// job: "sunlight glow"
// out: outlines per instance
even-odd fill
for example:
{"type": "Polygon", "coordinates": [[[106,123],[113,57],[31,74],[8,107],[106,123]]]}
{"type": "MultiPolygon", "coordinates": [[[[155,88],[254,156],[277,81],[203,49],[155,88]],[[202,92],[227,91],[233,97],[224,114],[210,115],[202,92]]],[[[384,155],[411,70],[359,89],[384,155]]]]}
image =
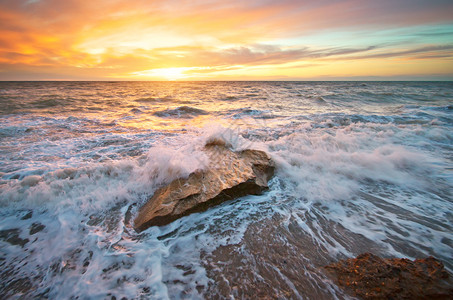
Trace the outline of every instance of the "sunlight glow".
{"type": "MultiPolygon", "coordinates": [[[[158,68],[130,73],[127,78],[137,79],[138,78],[154,80],[170,80],[168,81],[181,80],[195,78],[203,78],[209,76],[209,72],[215,72],[219,71],[209,67],[174,67],[172,68],[158,68]]],[[[231,68],[223,68],[220,70],[228,70],[231,68]]]]}
{"type": "Polygon", "coordinates": [[[182,67],[180,68],[161,68],[148,70],[137,72],[132,73],[133,78],[134,77],[146,77],[155,79],[155,78],[159,79],[163,79],[171,81],[183,79],[189,77],[189,75],[184,73],[187,71],[191,69],[192,68],[188,68],[182,67]]]}

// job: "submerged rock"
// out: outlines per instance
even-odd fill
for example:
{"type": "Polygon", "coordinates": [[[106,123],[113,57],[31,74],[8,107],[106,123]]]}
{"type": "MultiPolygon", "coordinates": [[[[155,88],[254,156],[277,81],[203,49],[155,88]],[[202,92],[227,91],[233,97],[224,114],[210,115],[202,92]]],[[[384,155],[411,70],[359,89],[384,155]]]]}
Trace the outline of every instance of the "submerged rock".
{"type": "Polygon", "coordinates": [[[158,226],[165,225],[179,218],[195,212],[199,212],[225,201],[252,194],[259,194],[268,187],[267,182],[273,175],[275,166],[273,162],[265,152],[256,150],[245,150],[237,152],[231,151],[224,142],[215,140],[207,144],[204,150],[211,160],[208,169],[192,173],[186,178],[177,179],[156,191],[152,197],[140,210],[134,222],[136,231],[142,231],[151,226],[158,226]]]}
{"type": "Polygon", "coordinates": [[[336,278],[339,285],[356,296],[365,299],[453,299],[453,284],[451,278],[441,262],[432,257],[412,261],[408,259],[384,259],[369,253],[359,255],[355,258],[340,261],[325,267],[336,278]]]}

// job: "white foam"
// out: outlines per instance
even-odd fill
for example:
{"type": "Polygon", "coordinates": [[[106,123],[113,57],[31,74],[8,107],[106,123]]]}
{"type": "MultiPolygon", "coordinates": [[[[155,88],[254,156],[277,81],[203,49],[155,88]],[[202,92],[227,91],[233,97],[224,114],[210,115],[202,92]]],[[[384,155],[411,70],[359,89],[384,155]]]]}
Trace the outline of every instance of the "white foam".
{"type": "MultiPolygon", "coordinates": [[[[447,262],[451,259],[451,248],[445,241],[452,240],[451,229],[453,225],[445,211],[453,210],[453,205],[445,199],[444,192],[439,191],[441,196],[431,193],[431,187],[436,186],[442,189],[451,184],[451,177],[445,177],[442,171],[450,165],[442,156],[442,152],[426,151],[424,147],[432,139],[431,130],[438,131],[442,136],[448,134],[445,128],[424,129],[419,126],[396,126],[392,124],[377,125],[356,123],[344,127],[327,130],[306,125],[268,144],[274,158],[278,162],[279,174],[288,184],[284,191],[297,199],[293,204],[279,213],[296,215],[312,209],[326,218],[339,224],[351,232],[361,235],[380,246],[387,255],[417,257],[424,255],[434,255],[447,262]],[[385,192],[385,196],[376,198],[373,194],[385,192]],[[315,203],[321,204],[322,210],[317,207],[315,203]]],[[[301,229],[313,237],[315,241],[332,252],[350,256],[355,255],[327,236],[326,240],[305,224],[300,218],[298,222],[301,229]]]]}
{"type": "MultiPolygon", "coordinates": [[[[156,233],[146,234],[138,244],[136,234],[125,228],[124,217],[130,204],[146,200],[156,188],[177,178],[187,176],[196,170],[203,169],[209,163],[208,158],[201,150],[204,144],[199,141],[209,139],[204,133],[194,132],[188,143],[180,144],[179,148],[171,148],[162,144],[151,148],[145,156],[138,159],[128,159],[88,164],[81,166],[52,170],[41,175],[29,175],[20,179],[10,180],[0,189],[0,202],[4,209],[3,213],[33,209],[33,218],[16,222],[14,217],[4,219],[0,226],[1,231],[18,227],[22,239],[28,238],[31,242],[26,243],[25,255],[33,257],[26,267],[18,269],[18,278],[26,276],[34,271],[46,275],[38,280],[43,288],[38,288],[36,294],[45,291],[45,287],[54,286],[47,295],[53,298],[66,297],[70,294],[91,297],[103,297],[113,290],[115,296],[133,298],[139,296],[163,298],[169,297],[166,284],[162,282],[163,275],[175,279],[182,276],[182,272],[170,264],[175,260],[169,258],[170,253],[179,260],[186,259],[192,255],[194,273],[192,291],[193,295],[197,294],[196,285],[207,286],[206,274],[199,260],[199,251],[209,244],[214,248],[220,243],[226,243],[227,236],[216,243],[213,237],[205,238],[205,243],[198,246],[198,251],[193,252],[189,246],[205,231],[192,230],[204,221],[205,217],[186,219],[190,224],[176,222],[162,231],[158,228],[156,233]],[[156,238],[161,235],[170,232],[176,228],[183,231],[185,226],[189,232],[167,245],[156,238]],[[45,225],[45,229],[31,236],[27,233],[32,222],[39,222],[45,225]],[[169,259],[168,271],[163,271],[162,263],[169,259]],[[188,250],[182,252],[171,250],[176,248],[188,250]],[[85,262],[90,264],[84,267],[85,262]]],[[[18,258],[13,250],[8,255],[10,262],[18,258]]],[[[18,247],[0,241],[8,250],[18,247]]],[[[240,231],[245,231],[245,225],[240,231]]]]}

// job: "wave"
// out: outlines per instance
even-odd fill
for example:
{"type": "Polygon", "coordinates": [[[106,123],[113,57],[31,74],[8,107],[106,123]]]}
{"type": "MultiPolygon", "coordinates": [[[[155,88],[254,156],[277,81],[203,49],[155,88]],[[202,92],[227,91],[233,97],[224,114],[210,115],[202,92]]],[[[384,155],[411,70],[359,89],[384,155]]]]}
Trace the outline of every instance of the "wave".
{"type": "Polygon", "coordinates": [[[44,109],[47,108],[57,107],[69,105],[79,101],[77,99],[70,97],[63,97],[60,95],[49,95],[44,97],[43,97],[39,100],[34,101],[30,103],[31,107],[44,109]]]}
{"type": "Polygon", "coordinates": [[[451,122],[452,118],[448,116],[431,114],[421,111],[410,114],[411,113],[407,113],[399,115],[357,114],[330,114],[332,113],[322,114],[299,115],[293,116],[294,120],[300,120],[311,121],[312,127],[325,128],[347,126],[351,124],[358,123],[383,124],[418,125],[445,125],[451,122]]]}
{"type": "Polygon", "coordinates": [[[422,109],[428,110],[432,110],[444,112],[449,112],[453,110],[453,105],[447,105],[443,106],[436,106],[422,107],[422,109]]]}
{"type": "Polygon", "coordinates": [[[207,111],[200,109],[188,106],[182,106],[174,109],[168,109],[160,111],[154,112],[153,115],[164,118],[191,118],[202,115],[206,115],[209,114],[207,111]]]}
{"type": "Polygon", "coordinates": [[[249,116],[256,117],[262,115],[267,112],[261,110],[249,108],[241,108],[239,109],[235,109],[226,111],[225,114],[231,116],[231,118],[236,119],[244,118],[245,117],[249,116]]]}
{"type": "Polygon", "coordinates": [[[173,102],[177,102],[179,101],[171,96],[165,96],[163,97],[148,97],[136,99],[135,102],[144,103],[162,103],[173,102]]]}
{"type": "Polygon", "coordinates": [[[143,112],[141,109],[137,108],[132,108],[129,112],[133,114],[142,114],[143,112]]]}
{"type": "Polygon", "coordinates": [[[238,96],[226,95],[222,95],[219,99],[219,100],[229,102],[234,102],[241,99],[241,97],[237,95],[238,96]]]}
{"type": "Polygon", "coordinates": [[[33,128],[29,127],[19,126],[7,126],[5,127],[1,127],[0,130],[0,137],[15,137],[29,133],[33,132],[33,128]]]}
{"type": "Polygon", "coordinates": [[[327,104],[326,100],[321,96],[317,96],[316,98],[315,96],[315,102],[319,104],[327,104]]]}

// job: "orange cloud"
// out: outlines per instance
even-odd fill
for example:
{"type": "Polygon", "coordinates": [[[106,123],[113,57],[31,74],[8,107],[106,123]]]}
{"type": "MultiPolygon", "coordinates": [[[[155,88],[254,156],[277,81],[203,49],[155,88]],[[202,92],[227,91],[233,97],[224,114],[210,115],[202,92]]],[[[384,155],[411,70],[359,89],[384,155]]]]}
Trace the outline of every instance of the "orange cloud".
{"type": "MultiPolygon", "coordinates": [[[[6,80],[18,78],[41,79],[135,79],[159,79],[159,70],[163,74],[160,79],[180,79],[265,78],[306,78],[311,74],[330,76],[341,76],[338,67],[342,62],[354,60],[354,72],[343,71],[344,75],[353,76],[359,74],[359,66],[377,76],[389,73],[368,67],[376,61],[389,60],[410,60],[413,65],[407,71],[423,74],[426,64],[417,61],[431,61],[434,66],[443,63],[452,68],[452,46],[453,18],[449,13],[453,8],[451,1],[432,0],[429,4],[419,1],[361,1],[355,0],[333,1],[298,1],[292,0],[272,1],[212,1],[198,2],[182,0],[153,1],[99,0],[88,1],[76,0],[3,0],[0,4],[0,79],[6,80]],[[361,37],[407,25],[406,37],[381,35],[362,42],[361,37]],[[416,39],[410,28],[421,31],[416,39]],[[443,31],[436,35],[437,26],[443,26],[443,31]],[[342,37],[346,31],[349,38],[342,37]]],[[[453,75],[441,67],[439,73],[453,75]]]]}

